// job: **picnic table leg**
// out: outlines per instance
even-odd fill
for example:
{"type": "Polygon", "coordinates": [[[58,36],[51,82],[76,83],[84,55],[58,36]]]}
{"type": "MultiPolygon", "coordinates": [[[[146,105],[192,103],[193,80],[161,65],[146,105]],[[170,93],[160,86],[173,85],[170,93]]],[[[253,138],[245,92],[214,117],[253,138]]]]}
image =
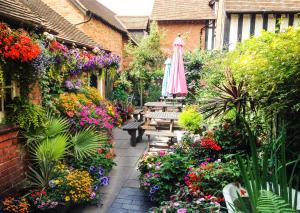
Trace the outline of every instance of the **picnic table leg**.
{"type": "Polygon", "coordinates": [[[143,113],[140,113],[140,120],[138,121],[143,121],[144,117],[143,119],[143,113]]]}
{"type": "Polygon", "coordinates": [[[136,146],[136,140],[137,142],[136,134],[136,130],[129,130],[128,132],[130,136],[131,136],[130,141],[131,146],[136,146]]]}
{"type": "Polygon", "coordinates": [[[142,140],[143,135],[145,131],[145,130],[141,128],[139,128],[138,131],[138,135],[137,142],[143,141],[142,140]]]}
{"type": "Polygon", "coordinates": [[[170,129],[171,132],[173,132],[173,130],[174,120],[171,120],[170,129]]]}

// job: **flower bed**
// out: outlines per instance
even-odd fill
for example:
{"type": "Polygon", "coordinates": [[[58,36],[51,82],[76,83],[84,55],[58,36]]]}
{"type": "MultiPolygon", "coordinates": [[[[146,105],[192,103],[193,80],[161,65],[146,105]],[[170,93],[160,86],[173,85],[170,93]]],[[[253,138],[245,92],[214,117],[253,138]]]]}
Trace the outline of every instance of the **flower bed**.
{"type": "Polygon", "coordinates": [[[5,78],[9,73],[13,79],[21,83],[28,93],[22,93],[20,98],[13,101],[10,105],[9,120],[19,124],[25,134],[23,135],[27,140],[29,162],[28,177],[26,191],[4,199],[0,206],[0,212],[30,212],[49,211],[53,209],[75,205],[98,204],[100,197],[100,188],[109,184],[108,174],[114,164],[114,154],[111,130],[122,122],[117,108],[110,102],[101,96],[98,90],[89,86],[89,80],[87,76],[94,74],[100,77],[115,72],[118,68],[120,60],[118,56],[105,52],[96,47],[91,51],[66,46],[56,41],[53,36],[47,33],[43,35],[30,35],[23,30],[16,30],[9,28],[6,24],[0,23],[0,80],[3,81],[3,74],[5,70],[5,78]],[[29,101],[30,85],[39,81],[42,97],[42,106],[38,106],[29,101]],[[12,75],[7,65],[17,67],[12,75]],[[29,74],[24,75],[24,69],[29,74]]]}
{"type": "Polygon", "coordinates": [[[222,149],[228,150],[228,146],[222,146],[216,142],[214,134],[208,130],[200,140],[194,140],[189,133],[184,135],[181,142],[172,147],[168,152],[161,152],[155,155],[145,155],[142,159],[139,164],[141,187],[153,202],[154,200],[160,207],[153,208],[153,212],[195,212],[197,210],[200,212],[217,212],[225,206],[224,198],[222,192],[223,187],[232,182],[240,180],[240,172],[236,160],[227,157],[228,153],[222,149]]]}

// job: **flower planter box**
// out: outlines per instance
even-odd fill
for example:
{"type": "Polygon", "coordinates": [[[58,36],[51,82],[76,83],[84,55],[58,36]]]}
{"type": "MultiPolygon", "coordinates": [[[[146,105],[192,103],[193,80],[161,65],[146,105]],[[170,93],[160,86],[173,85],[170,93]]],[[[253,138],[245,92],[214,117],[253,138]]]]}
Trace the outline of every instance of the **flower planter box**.
{"type": "MultiPolygon", "coordinates": [[[[235,210],[234,203],[233,205],[235,199],[236,200],[238,197],[238,192],[239,194],[241,189],[243,190],[245,189],[239,186],[235,183],[231,183],[227,185],[223,188],[223,193],[228,211],[228,213],[232,213],[236,212],[235,210]]],[[[300,210],[300,193],[298,190],[297,193],[297,210],[300,210]]],[[[292,194],[294,200],[296,190],[292,189],[292,194]]]]}

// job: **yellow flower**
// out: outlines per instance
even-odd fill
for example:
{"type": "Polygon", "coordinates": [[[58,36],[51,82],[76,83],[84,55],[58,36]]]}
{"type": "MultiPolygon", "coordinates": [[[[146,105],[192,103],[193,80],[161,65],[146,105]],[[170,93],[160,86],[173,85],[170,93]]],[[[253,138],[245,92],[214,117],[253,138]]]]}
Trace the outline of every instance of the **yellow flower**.
{"type": "Polygon", "coordinates": [[[65,199],[66,202],[70,201],[70,197],[68,196],[66,196],[65,199]]]}
{"type": "Polygon", "coordinates": [[[57,186],[60,182],[59,180],[58,180],[56,180],[54,181],[57,186]]]}

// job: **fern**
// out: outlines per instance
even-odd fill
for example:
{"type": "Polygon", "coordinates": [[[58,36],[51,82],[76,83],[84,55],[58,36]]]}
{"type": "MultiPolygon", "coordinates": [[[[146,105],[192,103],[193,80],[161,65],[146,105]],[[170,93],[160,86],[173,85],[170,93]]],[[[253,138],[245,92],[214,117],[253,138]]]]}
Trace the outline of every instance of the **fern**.
{"type": "Polygon", "coordinates": [[[270,191],[269,191],[264,190],[260,191],[260,196],[258,200],[257,207],[258,211],[262,213],[285,213],[283,212],[290,213],[296,213],[296,210],[292,209],[287,202],[277,195],[270,191]]]}

